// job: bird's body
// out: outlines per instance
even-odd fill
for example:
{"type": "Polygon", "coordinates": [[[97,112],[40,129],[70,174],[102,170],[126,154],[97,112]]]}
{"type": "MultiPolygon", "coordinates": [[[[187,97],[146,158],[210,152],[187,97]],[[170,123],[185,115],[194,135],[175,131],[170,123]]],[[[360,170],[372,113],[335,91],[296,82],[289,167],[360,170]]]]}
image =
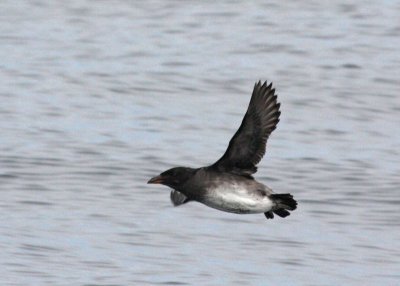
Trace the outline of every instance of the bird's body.
{"type": "MultiPolygon", "coordinates": [[[[198,168],[195,173],[182,187],[182,189],[186,196],[191,198],[208,206],[219,210],[234,213],[246,214],[255,213],[264,213],[272,209],[273,201],[267,196],[272,194],[272,190],[253,179],[234,174],[219,172],[210,168],[198,168]]],[[[173,192],[179,192],[178,189],[173,192]]]]}
{"type": "Polygon", "coordinates": [[[297,203],[290,194],[275,194],[270,188],[255,180],[252,175],[258,170],[256,166],[265,153],[267,139],[279,121],[280,112],[275,91],[270,84],[258,82],[254,88],[248,109],[238,130],[232,138],[224,155],[216,162],[209,166],[195,169],[184,167],[178,167],[170,169],[151,179],[148,183],[157,183],[172,187],[171,200],[176,207],[191,201],[197,201],[211,207],[222,211],[241,214],[264,213],[267,218],[273,218],[275,214],[282,217],[288,216],[290,211],[296,209],[297,203]]]}

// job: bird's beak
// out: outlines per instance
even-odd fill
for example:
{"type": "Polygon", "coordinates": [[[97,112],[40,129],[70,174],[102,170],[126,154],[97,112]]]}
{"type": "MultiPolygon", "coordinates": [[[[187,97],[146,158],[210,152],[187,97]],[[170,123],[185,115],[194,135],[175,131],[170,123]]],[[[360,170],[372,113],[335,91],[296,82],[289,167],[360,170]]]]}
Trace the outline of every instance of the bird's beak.
{"type": "Polygon", "coordinates": [[[150,179],[147,183],[150,184],[162,184],[165,178],[160,175],[156,176],[150,179]]]}

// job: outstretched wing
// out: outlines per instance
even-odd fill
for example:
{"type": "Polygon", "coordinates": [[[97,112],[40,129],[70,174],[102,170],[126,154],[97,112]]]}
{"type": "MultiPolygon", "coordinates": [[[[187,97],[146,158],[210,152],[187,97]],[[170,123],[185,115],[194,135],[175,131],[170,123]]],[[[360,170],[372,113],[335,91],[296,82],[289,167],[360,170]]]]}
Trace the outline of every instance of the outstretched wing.
{"type": "Polygon", "coordinates": [[[267,140],[279,121],[280,111],[280,103],[277,102],[277,97],[271,83],[268,86],[266,81],[263,85],[260,81],[255,84],[249,105],[240,127],[230,141],[227,149],[225,153],[212,167],[222,171],[230,172],[242,175],[249,176],[257,171],[257,165],[265,153],[267,140]]]}

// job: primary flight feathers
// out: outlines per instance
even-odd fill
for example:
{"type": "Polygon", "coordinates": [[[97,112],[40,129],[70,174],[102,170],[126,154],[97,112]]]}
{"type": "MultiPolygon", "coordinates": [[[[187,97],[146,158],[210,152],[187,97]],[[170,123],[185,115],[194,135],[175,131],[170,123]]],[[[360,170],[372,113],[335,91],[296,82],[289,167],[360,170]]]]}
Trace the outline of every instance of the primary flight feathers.
{"type": "Polygon", "coordinates": [[[219,170],[236,173],[242,175],[251,175],[257,171],[257,165],[265,154],[267,140],[279,121],[280,111],[280,103],[277,102],[277,97],[271,83],[268,86],[266,81],[263,85],[260,81],[255,84],[249,105],[240,127],[230,141],[227,149],[225,153],[213,166],[219,170]]]}

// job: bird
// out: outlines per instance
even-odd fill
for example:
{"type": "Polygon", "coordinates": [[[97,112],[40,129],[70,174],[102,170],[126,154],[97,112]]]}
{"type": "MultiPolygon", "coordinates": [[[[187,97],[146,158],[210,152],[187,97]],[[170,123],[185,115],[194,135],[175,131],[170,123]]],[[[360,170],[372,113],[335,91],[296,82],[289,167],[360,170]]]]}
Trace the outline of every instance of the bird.
{"type": "Polygon", "coordinates": [[[257,165],[264,156],[268,139],[277,126],[281,112],[273,84],[259,81],[255,83],[251,98],[246,112],[239,128],[231,139],[225,152],[221,158],[211,165],[199,168],[183,167],[175,167],[167,170],[149,180],[147,184],[161,184],[171,188],[170,199],[174,206],[180,206],[192,201],[197,201],[207,206],[221,211],[239,214],[252,214],[263,213],[267,219],[273,219],[275,214],[280,217],[284,218],[290,215],[290,211],[297,209],[297,202],[290,193],[275,193],[271,188],[256,180],[253,176],[257,171],[257,165]]]}

